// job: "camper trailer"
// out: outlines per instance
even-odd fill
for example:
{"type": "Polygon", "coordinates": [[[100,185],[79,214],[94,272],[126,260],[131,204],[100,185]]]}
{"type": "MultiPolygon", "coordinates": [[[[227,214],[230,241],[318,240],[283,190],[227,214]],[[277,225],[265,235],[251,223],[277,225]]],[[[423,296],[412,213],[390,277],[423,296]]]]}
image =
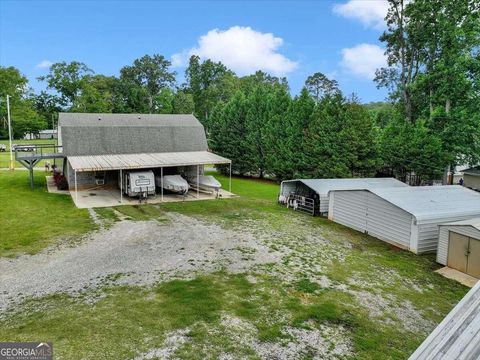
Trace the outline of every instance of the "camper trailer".
{"type": "Polygon", "coordinates": [[[141,196],[144,197],[151,195],[155,195],[155,179],[153,171],[128,171],[123,173],[123,178],[121,183],[119,180],[119,185],[123,190],[125,194],[131,197],[141,196]]]}

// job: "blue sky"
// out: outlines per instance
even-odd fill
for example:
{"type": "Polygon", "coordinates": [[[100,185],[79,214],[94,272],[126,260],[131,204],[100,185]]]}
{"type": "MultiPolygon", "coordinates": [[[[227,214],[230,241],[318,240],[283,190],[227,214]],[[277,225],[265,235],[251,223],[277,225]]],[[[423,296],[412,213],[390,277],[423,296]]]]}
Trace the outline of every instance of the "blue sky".
{"type": "Polygon", "coordinates": [[[30,79],[30,85],[37,91],[46,87],[35,78],[46,73],[51,62],[77,60],[85,63],[97,73],[117,76],[121,67],[146,54],[159,53],[172,60],[182,80],[186,59],[193,53],[220,60],[241,75],[260,69],[287,77],[293,94],[298,93],[308,75],[320,71],[337,80],[345,93],[356,92],[364,102],[384,100],[386,91],[377,89],[372,79],[374,69],[384,63],[383,46],[378,40],[384,26],[383,19],[387,4],[382,0],[298,1],[175,1],[15,1],[1,0],[0,5],[0,65],[15,66],[30,79]]]}

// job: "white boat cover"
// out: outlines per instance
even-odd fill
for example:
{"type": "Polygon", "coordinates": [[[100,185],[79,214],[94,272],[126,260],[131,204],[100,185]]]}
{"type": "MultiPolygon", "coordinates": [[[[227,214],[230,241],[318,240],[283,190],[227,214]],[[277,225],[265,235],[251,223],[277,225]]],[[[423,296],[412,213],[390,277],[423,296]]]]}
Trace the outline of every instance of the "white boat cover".
{"type": "Polygon", "coordinates": [[[188,179],[188,180],[191,185],[197,187],[197,183],[201,189],[211,190],[215,190],[218,191],[221,187],[221,185],[219,181],[214,177],[210,175],[200,175],[197,182],[197,176],[193,176],[188,179]]]}
{"type": "MultiPolygon", "coordinates": [[[[179,175],[165,175],[163,178],[163,189],[174,192],[181,193],[179,194],[184,194],[188,192],[189,188],[188,182],[183,178],[179,175]]],[[[155,180],[156,186],[161,187],[162,185],[162,178],[160,177],[156,177],[155,180]]]]}

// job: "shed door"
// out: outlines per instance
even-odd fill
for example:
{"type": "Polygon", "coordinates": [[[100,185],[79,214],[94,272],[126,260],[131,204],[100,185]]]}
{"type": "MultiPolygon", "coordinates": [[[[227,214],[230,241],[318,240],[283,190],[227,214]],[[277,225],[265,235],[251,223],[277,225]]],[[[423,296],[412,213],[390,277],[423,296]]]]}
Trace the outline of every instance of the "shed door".
{"type": "Polygon", "coordinates": [[[469,251],[467,265],[467,273],[477,278],[480,278],[480,240],[475,239],[470,237],[469,242],[469,251]]]}
{"type": "Polygon", "coordinates": [[[465,273],[467,269],[468,249],[469,237],[454,232],[450,232],[449,239],[448,265],[448,266],[463,272],[465,273]]]}

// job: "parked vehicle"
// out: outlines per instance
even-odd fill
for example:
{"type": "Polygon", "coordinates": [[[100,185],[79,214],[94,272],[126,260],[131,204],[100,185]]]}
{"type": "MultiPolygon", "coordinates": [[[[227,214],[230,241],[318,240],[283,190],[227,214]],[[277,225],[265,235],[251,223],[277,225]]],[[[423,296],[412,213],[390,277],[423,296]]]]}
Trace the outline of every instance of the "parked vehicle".
{"type": "Polygon", "coordinates": [[[4,144],[0,144],[0,152],[6,152],[7,146],[4,144]]]}
{"type": "Polygon", "coordinates": [[[127,195],[131,197],[141,196],[144,197],[151,195],[155,195],[155,179],[153,171],[127,171],[123,173],[123,184],[120,184],[120,178],[119,181],[119,186],[123,186],[123,192],[127,195]]]}
{"type": "Polygon", "coordinates": [[[201,175],[197,178],[196,174],[195,176],[188,177],[188,183],[189,183],[191,187],[195,187],[196,189],[197,185],[201,191],[202,190],[212,192],[218,192],[221,187],[221,185],[219,181],[212,176],[208,175],[201,175]]]}
{"type": "Polygon", "coordinates": [[[32,152],[37,148],[33,145],[12,145],[13,151],[18,150],[16,151],[28,152],[32,152]]]}
{"type": "Polygon", "coordinates": [[[179,175],[165,175],[162,182],[162,176],[157,176],[155,179],[155,183],[157,187],[163,187],[164,190],[182,195],[185,195],[189,189],[189,185],[187,181],[179,175]]]}

